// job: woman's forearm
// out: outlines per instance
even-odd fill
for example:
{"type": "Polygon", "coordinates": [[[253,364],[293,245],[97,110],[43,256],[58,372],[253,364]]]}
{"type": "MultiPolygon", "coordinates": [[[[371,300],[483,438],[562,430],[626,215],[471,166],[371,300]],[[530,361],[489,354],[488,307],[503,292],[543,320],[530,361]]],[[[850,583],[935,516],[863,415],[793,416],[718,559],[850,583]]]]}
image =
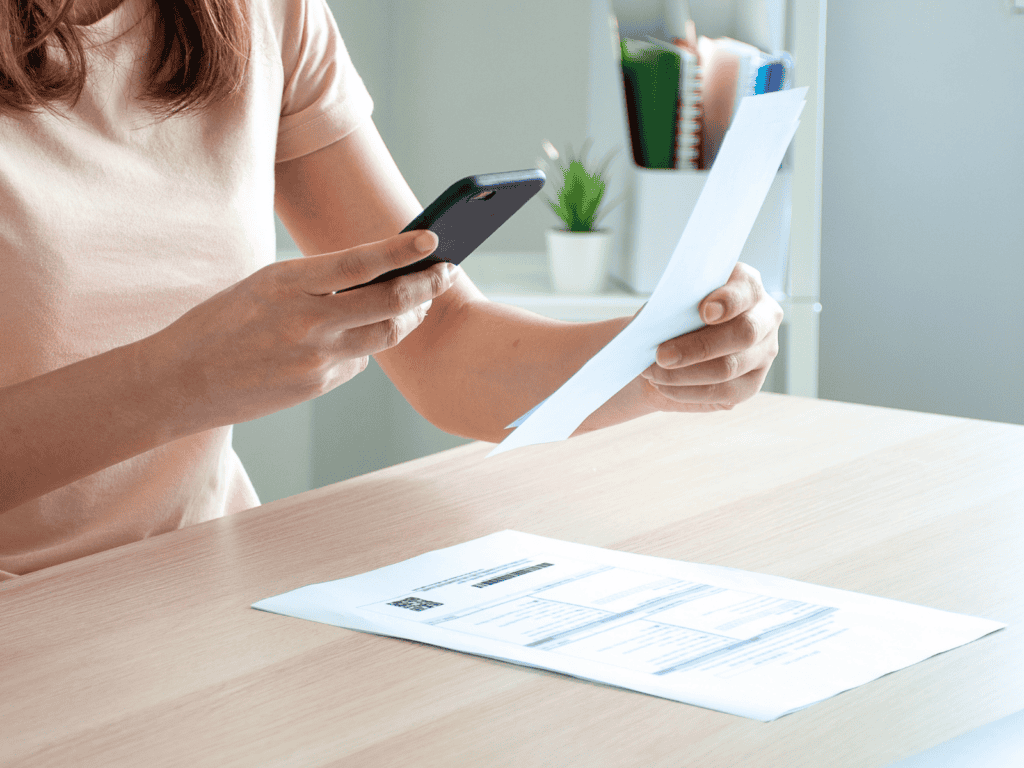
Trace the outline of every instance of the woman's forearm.
{"type": "Polygon", "coordinates": [[[129,344],[0,390],[0,514],[74,481],[196,430],[179,417],[172,392],[152,369],[139,344],[129,344]]]}
{"type": "MultiPolygon", "coordinates": [[[[629,323],[628,317],[593,323],[571,323],[549,319],[515,307],[489,302],[481,298],[447,310],[452,315],[443,321],[445,331],[426,344],[410,345],[405,352],[401,345],[389,355],[414,355],[416,360],[405,359],[402,366],[385,366],[385,370],[408,400],[425,418],[451,434],[494,442],[500,441],[508,432],[505,427],[554,392],[629,323]]],[[[653,409],[642,404],[638,389],[645,385],[643,379],[635,380],[585,421],[578,432],[604,427],[644,415],[653,409]]]]}

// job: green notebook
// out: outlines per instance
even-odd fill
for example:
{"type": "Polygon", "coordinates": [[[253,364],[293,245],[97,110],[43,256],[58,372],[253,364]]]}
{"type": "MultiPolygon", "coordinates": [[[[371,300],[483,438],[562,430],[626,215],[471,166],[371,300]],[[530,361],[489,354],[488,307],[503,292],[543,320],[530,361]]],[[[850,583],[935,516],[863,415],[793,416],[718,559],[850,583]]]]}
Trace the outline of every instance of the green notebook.
{"type": "Polygon", "coordinates": [[[671,169],[675,167],[676,124],[679,90],[680,58],[678,54],[645,41],[623,39],[622,44],[622,67],[634,160],[641,167],[671,169]]]}

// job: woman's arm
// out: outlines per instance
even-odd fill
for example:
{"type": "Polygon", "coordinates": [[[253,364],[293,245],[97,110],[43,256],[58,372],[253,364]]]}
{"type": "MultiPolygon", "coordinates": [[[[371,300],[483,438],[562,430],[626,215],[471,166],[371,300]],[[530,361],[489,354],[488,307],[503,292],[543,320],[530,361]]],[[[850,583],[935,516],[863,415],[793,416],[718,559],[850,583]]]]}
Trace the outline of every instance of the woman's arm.
{"type": "Polygon", "coordinates": [[[154,379],[154,372],[137,344],[133,343],[0,390],[0,513],[99,470],[186,434],[176,417],[173,398],[167,388],[154,379]]]}
{"type": "Polygon", "coordinates": [[[154,335],[0,390],[0,513],[97,471],[168,442],[207,429],[250,420],[318,396],[363,371],[369,356],[399,342],[422,322],[428,303],[449,288],[452,279],[443,265],[381,284],[335,295],[340,290],[362,284],[392,269],[414,263],[437,246],[433,233],[407,233],[400,236],[309,259],[272,264],[206,300],[154,335]]]}
{"type": "MultiPolygon", "coordinates": [[[[505,426],[552,393],[625,326],[629,317],[594,323],[565,323],[488,301],[462,272],[451,289],[435,301],[423,324],[400,345],[374,355],[384,371],[413,406],[432,423],[453,434],[497,442],[506,434],[505,426]]],[[[764,293],[756,272],[740,265],[727,285],[705,298],[701,315],[711,326],[661,345],[658,364],[636,379],[586,420],[578,432],[604,427],[659,410],[711,410],[730,407],[758,391],[777,350],[777,332],[782,310],[764,293]],[[681,359],[669,364],[668,353],[678,351],[681,359]],[[710,314],[715,303],[723,306],[717,318],[710,314]]],[[[276,200],[278,214],[304,253],[313,255],[396,234],[422,210],[370,120],[346,137],[312,154],[277,165],[276,200]]]]}

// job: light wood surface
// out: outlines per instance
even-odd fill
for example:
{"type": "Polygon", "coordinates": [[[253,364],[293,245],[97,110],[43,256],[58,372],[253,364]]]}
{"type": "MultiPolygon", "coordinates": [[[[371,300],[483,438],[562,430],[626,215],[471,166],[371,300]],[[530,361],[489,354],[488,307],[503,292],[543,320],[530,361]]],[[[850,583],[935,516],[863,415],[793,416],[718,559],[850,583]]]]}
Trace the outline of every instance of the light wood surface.
{"type": "Polygon", "coordinates": [[[879,767],[1024,708],[1024,427],[766,394],[730,412],[701,415],[658,415],[563,443],[523,449],[484,461],[486,443],[463,447],[0,584],[0,764],[35,766],[716,766],[879,767]],[[629,551],[770,573],[1003,621],[1009,628],[768,724],[501,662],[256,611],[250,603],[306,584],[341,578],[506,528],[629,551]]]}

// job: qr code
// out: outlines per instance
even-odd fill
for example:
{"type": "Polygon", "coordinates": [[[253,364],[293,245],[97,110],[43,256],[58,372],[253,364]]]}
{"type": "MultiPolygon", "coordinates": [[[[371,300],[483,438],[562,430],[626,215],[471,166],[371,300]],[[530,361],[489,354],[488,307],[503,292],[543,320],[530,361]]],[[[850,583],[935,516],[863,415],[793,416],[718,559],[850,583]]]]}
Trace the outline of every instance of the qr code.
{"type": "Polygon", "coordinates": [[[409,597],[389,603],[390,605],[415,611],[422,611],[434,607],[442,605],[442,603],[422,599],[415,597],[409,597]]]}

